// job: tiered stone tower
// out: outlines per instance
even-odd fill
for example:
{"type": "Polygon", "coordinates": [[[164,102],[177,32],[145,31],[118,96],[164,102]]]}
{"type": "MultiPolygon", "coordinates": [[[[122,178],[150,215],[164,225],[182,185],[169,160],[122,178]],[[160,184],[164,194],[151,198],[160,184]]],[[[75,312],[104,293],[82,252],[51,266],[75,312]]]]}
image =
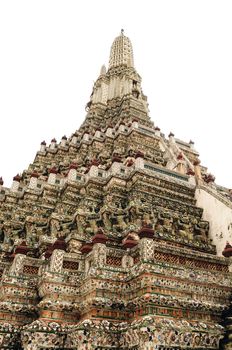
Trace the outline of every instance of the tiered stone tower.
{"type": "Polygon", "coordinates": [[[228,190],[215,184],[214,178],[200,163],[198,154],[192,142],[188,143],[176,139],[171,132],[167,140],[158,127],[154,126],[148,115],[147,99],[141,88],[141,79],[134,67],[133,52],[131,42],[123,33],[113,41],[108,70],[103,66],[86,107],[87,115],[81,127],[68,138],[64,136],[59,144],[54,138],[48,147],[43,141],[34,161],[21,175],[15,175],[11,189],[4,188],[2,178],[0,184],[1,283],[0,288],[0,349],[74,349],[78,350],[123,349],[140,350],[163,349],[208,349],[231,348],[230,301],[232,283],[230,269],[232,214],[231,194],[228,190]]]}

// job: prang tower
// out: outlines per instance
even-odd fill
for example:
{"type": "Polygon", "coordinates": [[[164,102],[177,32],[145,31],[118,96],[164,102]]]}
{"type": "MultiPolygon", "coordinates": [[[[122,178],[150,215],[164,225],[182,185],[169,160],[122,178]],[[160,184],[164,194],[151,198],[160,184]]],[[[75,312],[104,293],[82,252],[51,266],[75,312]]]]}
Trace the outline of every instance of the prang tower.
{"type": "Polygon", "coordinates": [[[172,132],[167,139],[149,118],[147,100],[141,88],[141,78],[135,69],[131,41],[122,32],[112,43],[108,71],[103,65],[86,107],[87,114],[82,126],[68,138],[64,136],[59,143],[53,138],[49,146],[43,141],[35,159],[23,173],[14,177],[11,188],[5,188],[0,178],[0,348],[33,350],[52,349],[94,350],[113,349],[117,350],[186,349],[231,349],[231,318],[230,301],[232,286],[231,276],[232,210],[231,191],[215,184],[214,178],[201,163],[192,141],[186,143],[176,138],[172,132]]]}

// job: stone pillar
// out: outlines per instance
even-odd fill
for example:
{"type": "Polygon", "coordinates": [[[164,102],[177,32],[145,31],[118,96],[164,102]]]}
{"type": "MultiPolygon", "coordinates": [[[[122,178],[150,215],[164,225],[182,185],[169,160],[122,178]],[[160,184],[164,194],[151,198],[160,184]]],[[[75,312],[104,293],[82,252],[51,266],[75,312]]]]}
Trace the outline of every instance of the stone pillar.
{"type": "Polygon", "coordinates": [[[46,150],[46,142],[44,141],[42,141],[40,145],[41,147],[40,148],[40,152],[45,152],[46,150]]]}
{"type": "Polygon", "coordinates": [[[142,238],[139,242],[140,256],[142,260],[147,261],[153,261],[154,259],[154,241],[152,239],[148,238],[142,238]]]}
{"type": "Polygon", "coordinates": [[[69,166],[68,176],[68,180],[73,181],[75,181],[77,176],[77,164],[73,163],[69,166]]]}
{"type": "Polygon", "coordinates": [[[137,129],[138,129],[138,120],[136,119],[135,118],[132,122],[132,128],[137,129]]]}
{"type": "Polygon", "coordinates": [[[136,155],[135,156],[135,168],[138,169],[143,169],[144,167],[144,156],[142,152],[138,151],[136,155]]]}
{"type": "Polygon", "coordinates": [[[155,127],[155,134],[156,136],[160,136],[160,128],[159,127],[155,127]]]}
{"type": "Polygon", "coordinates": [[[110,126],[109,125],[106,131],[106,136],[110,137],[114,136],[112,134],[113,128],[110,126]]]}
{"type": "Polygon", "coordinates": [[[94,137],[99,138],[101,137],[101,133],[100,129],[96,129],[94,136],[94,137]]]}
{"type": "Polygon", "coordinates": [[[169,137],[170,144],[171,143],[175,143],[175,139],[174,136],[175,136],[171,131],[168,137],[169,137]]]}
{"type": "Polygon", "coordinates": [[[37,187],[38,180],[39,174],[37,172],[33,172],[31,175],[30,182],[28,187],[31,189],[36,189],[37,187]]]}
{"type": "Polygon", "coordinates": [[[13,262],[9,270],[9,275],[11,275],[18,276],[21,272],[23,268],[24,261],[26,257],[24,254],[17,254],[14,258],[13,262]]]}
{"type": "Polygon", "coordinates": [[[52,254],[51,259],[50,266],[50,270],[53,272],[60,273],[62,272],[63,264],[64,251],[59,249],[55,249],[52,254]]]}
{"type": "Polygon", "coordinates": [[[192,149],[194,149],[194,143],[191,139],[189,142],[191,150],[192,149]]]}
{"type": "Polygon", "coordinates": [[[64,135],[61,140],[61,146],[64,147],[66,146],[67,142],[67,137],[64,135]]]}
{"type": "Polygon", "coordinates": [[[177,163],[178,161],[176,168],[177,171],[182,174],[185,175],[187,170],[186,167],[185,161],[184,157],[182,153],[178,153],[180,154],[177,157],[177,163]]]}
{"type": "Polygon", "coordinates": [[[154,235],[154,231],[153,228],[149,225],[145,225],[139,230],[138,235],[140,238],[139,244],[140,256],[141,260],[146,261],[153,261],[154,259],[154,243],[153,239],[154,235]]]}
{"type": "Polygon", "coordinates": [[[11,191],[13,192],[17,192],[19,189],[20,182],[21,180],[21,175],[20,177],[18,173],[13,179],[13,182],[11,187],[11,191]]]}
{"type": "Polygon", "coordinates": [[[84,140],[82,141],[89,141],[89,133],[85,132],[82,139],[84,140]]]}
{"type": "Polygon", "coordinates": [[[194,175],[188,174],[186,174],[190,176],[189,177],[188,182],[193,185],[196,185],[196,180],[194,175]]]}
{"type": "Polygon", "coordinates": [[[55,138],[54,137],[51,141],[50,147],[51,149],[55,149],[57,144],[57,142],[55,138]]]}
{"type": "Polygon", "coordinates": [[[99,243],[95,244],[94,245],[92,251],[93,262],[93,266],[101,268],[105,267],[106,263],[106,248],[105,244],[99,243]]]}
{"type": "Polygon", "coordinates": [[[197,159],[194,163],[194,169],[196,178],[196,182],[197,184],[201,184],[202,182],[202,178],[200,165],[200,161],[198,160],[197,159]]]}
{"type": "Polygon", "coordinates": [[[96,177],[98,174],[98,167],[95,165],[91,165],[88,175],[91,177],[96,177]]]}
{"type": "Polygon", "coordinates": [[[0,192],[1,194],[2,187],[4,183],[3,179],[2,178],[1,176],[0,178],[0,192]]]}
{"type": "Polygon", "coordinates": [[[93,236],[92,243],[93,243],[92,256],[93,266],[101,268],[106,266],[106,244],[107,238],[101,229],[99,229],[97,233],[93,236]]]}
{"type": "Polygon", "coordinates": [[[77,139],[78,139],[76,135],[74,133],[73,137],[72,135],[71,144],[76,145],[77,141],[77,139]]]}
{"type": "Polygon", "coordinates": [[[119,126],[118,132],[124,132],[125,130],[125,124],[123,123],[122,122],[119,126]]]}
{"type": "Polygon", "coordinates": [[[120,170],[122,163],[121,158],[118,156],[114,155],[112,161],[111,169],[110,170],[113,175],[119,173],[120,171],[120,170]]]}
{"type": "Polygon", "coordinates": [[[54,185],[56,182],[57,171],[56,168],[51,168],[49,172],[51,173],[49,173],[48,182],[49,184],[54,185]]]}

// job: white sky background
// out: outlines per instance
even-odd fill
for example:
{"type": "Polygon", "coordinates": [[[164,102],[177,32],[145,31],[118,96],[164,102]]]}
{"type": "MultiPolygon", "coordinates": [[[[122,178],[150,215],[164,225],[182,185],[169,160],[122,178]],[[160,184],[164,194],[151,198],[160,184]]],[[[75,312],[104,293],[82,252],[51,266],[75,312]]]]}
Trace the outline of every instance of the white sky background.
{"type": "Polygon", "coordinates": [[[108,0],[62,1],[57,0],[23,1],[0,0],[0,121],[1,125],[0,146],[0,173],[7,186],[11,185],[13,176],[23,171],[33,160],[44,139],[48,145],[54,136],[58,142],[64,134],[68,136],[79,128],[86,114],[85,107],[92,90],[93,81],[97,79],[102,64],[108,64],[111,43],[123,27],[132,42],[136,69],[143,79],[142,83],[143,91],[148,97],[151,118],[166,136],[172,131],[179,138],[188,142],[191,138],[195,143],[195,147],[200,153],[200,159],[216,177],[216,183],[232,188],[231,165],[232,77],[232,1],[196,0],[192,1],[186,0],[154,1],[121,0],[113,1],[108,0]]]}

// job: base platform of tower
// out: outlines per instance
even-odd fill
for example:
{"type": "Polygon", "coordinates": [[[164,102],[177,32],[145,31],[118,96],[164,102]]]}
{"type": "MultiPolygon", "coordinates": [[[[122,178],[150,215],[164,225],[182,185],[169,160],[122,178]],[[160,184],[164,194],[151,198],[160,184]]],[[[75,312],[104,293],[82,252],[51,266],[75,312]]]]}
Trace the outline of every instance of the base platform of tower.
{"type": "Polygon", "coordinates": [[[149,117],[147,99],[141,88],[141,78],[134,67],[134,60],[131,42],[123,31],[112,43],[108,70],[103,65],[86,107],[86,118],[81,127],[69,137],[64,136],[59,143],[54,138],[48,146],[43,142],[33,161],[23,173],[14,177],[11,188],[5,187],[0,177],[0,349],[45,350],[49,349],[82,350],[99,349],[135,350],[232,349],[232,315],[230,303],[232,288],[232,194],[231,190],[216,184],[215,179],[200,162],[194,143],[181,141],[172,133],[166,138],[149,117]]]}

